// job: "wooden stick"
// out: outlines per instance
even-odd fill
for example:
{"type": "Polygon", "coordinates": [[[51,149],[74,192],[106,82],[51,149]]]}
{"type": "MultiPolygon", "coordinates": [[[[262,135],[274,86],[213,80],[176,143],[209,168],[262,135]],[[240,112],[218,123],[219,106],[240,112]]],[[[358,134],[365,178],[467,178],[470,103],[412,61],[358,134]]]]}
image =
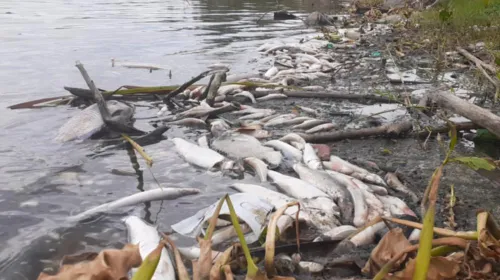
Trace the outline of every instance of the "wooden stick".
{"type": "Polygon", "coordinates": [[[470,60],[475,63],[476,66],[480,65],[491,72],[491,73],[496,74],[498,70],[494,65],[488,64],[481,60],[476,57],[464,49],[460,47],[457,47],[457,51],[464,56],[470,60]]]}
{"type": "Polygon", "coordinates": [[[299,134],[306,142],[319,143],[323,143],[347,139],[356,139],[373,136],[387,136],[394,137],[399,135],[412,129],[412,124],[408,121],[398,123],[380,126],[378,127],[352,130],[329,132],[314,134],[299,134]]]}
{"type": "Polygon", "coordinates": [[[487,129],[492,133],[500,137],[500,117],[490,112],[490,111],[475,105],[463,100],[447,91],[439,91],[434,93],[428,94],[429,98],[443,108],[451,111],[469,119],[476,124],[481,126],[487,129]]]}

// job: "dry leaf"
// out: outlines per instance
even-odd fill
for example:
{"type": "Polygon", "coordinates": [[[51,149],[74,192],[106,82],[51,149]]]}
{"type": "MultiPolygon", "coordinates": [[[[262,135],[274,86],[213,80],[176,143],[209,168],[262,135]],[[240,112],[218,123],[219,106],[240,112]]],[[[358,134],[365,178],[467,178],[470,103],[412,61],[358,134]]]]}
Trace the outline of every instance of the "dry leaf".
{"type": "Polygon", "coordinates": [[[487,229],[482,229],[479,234],[478,245],[481,256],[485,258],[490,261],[496,262],[500,262],[500,241],[496,240],[492,235],[487,229]]]}
{"type": "MultiPolygon", "coordinates": [[[[362,271],[363,273],[371,275],[376,275],[384,265],[390,261],[394,256],[403,251],[407,248],[411,246],[410,242],[405,237],[401,228],[394,228],[387,233],[373,250],[371,253],[369,261],[366,264],[362,271]]],[[[393,267],[396,268],[406,259],[406,254],[394,263],[393,267]]]]}
{"type": "MultiPolygon", "coordinates": [[[[447,258],[438,256],[440,257],[432,257],[430,261],[430,265],[428,271],[427,278],[425,279],[432,280],[436,280],[455,279],[456,275],[460,271],[460,267],[458,263],[447,258]]],[[[393,280],[412,280],[415,269],[416,263],[416,259],[410,259],[406,265],[405,269],[394,274],[390,279],[393,280]]]]}
{"type": "Polygon", "coordinates": [[[45,273],[41,272],[37,280],[117,280],[128,279],[128,273],[131,268],[139,266],[142,262],[138,247],[136,245],[126,244],[121,250],[115,249],[107,249],[102,251],[98,254],[92,253],[85,253],[80,255],[64,257],[59,272],[55,275],[49,275],[45,273]]]}

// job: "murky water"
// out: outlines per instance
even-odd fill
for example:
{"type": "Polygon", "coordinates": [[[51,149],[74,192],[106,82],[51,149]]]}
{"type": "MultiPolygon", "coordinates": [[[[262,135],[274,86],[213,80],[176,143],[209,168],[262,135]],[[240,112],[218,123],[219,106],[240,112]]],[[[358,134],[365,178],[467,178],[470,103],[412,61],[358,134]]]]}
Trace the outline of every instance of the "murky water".
{"type": "MultiPolygon", "coordinates": [[[[0,279],[34,279],[43,268],[53,267],[63,255],[111,247],[118,247],[126,241],[126,231],[120,219],[127,214],[135,213],[167,230],[171,224],[213,202],[227,190],[230,179],[208,173],[185,164],[173,150],[171,142],[165,141],[147,147],[147,151],[156,161],[150,172],[139,158],[142,171],[139,176],[121,175],[116,170],[134,172],[130,159],[125,150],[116,150],[99,157],[90,157],[100,144],[96,140],[79,143],[58,144],[53,141],[59,127],[79,109],[62,107],[33,110],[8,110],[8,105],[39,98],[66,95],[63,86],[86,87],[74,64],[76,60],[81,60],[100,88],[113,89],[125,84],[142,85],[165,85],[182,83],[214,63],[226,63],[232,66],[232,73],[256,72],[258,68],[256,47],[268,39],[306,35],[310,33],[299,20],[282,22],[271,21],[269,15],[256,25],[257,20],[264,12],[275,9],[276,2],[263,0],[242,1],[154,0],[92,0],[86,1],[47,0],[43,1],[0,1],[0,140],[0,279]],[[108,201],[144,190],[158,187],[154,177],[165,187],[195,187],[201,189],[201,194],[172,201],[149,203],[78,224],[69,224],[64,221],[67,216],[108,201]],[[166,70],[150,73],[144,70],[111,67],[111,58],[121,61],[152,63],[163,66],[166,70]],[[172,71],[172,79],[168,78],[168,70],[172,71]]],[[[312,9],[312,3],[285,1],[284,7],[300,13],[312,9]]],[[[166,136],[194,137],[202,132],[172,128],[166,136]]],[[[138,116],[152,116],[156,111],[138,107],[138,116]]],[[[137,126],[145,130],[153,129],[145,122],[137,122],[137,126]]]]}

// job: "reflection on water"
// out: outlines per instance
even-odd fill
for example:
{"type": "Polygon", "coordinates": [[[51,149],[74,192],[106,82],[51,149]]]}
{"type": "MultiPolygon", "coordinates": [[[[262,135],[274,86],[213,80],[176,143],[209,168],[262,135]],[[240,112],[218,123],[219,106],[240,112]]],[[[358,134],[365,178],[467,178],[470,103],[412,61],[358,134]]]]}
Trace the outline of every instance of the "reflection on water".
{"type": "MultiPolygon", "coordinates": [[[[43,267],[54,267],[63,255],[110,247],[119,247],[126,239],[125,228],[119,220],[127,213],[135,213],[152,222],[158,222],[163,230],[168,229],[170,224],[209,204],[226,192],[229,179],[194,168],[184,163],[174,151],[168,140],[147,147],[147,152],[155,158],[155,164],[149,172],[139,158],[140,171],[125,150],[111,150],[106,156],[88,157],[98,149],[98,142],[90,141],[61,145],[52,141],[59,127],[79,109],[66,107],[46,108],[38,110],[7,110],[8,105],[39,98],[67,95],[62,86],[86,87],[74,65],[76,60],[81,60],[100,88],[113,89],[125,84],[146,85],[179,84],[204,70],[208,65],[221,62],[231,64],[233,73],[254,72],[265,66],[257,63],[255,48],[269,38],[286,38],[310,34],[300,20],[281,22],[271,21],[271,13],[256,25],[257,19],[264,13],[276,8],[276,2],[269,0],[234,1],[212,0],[207,1],[179,0],[99,0],[79,1],[57,0],[30,0],[26,1],[0,1],[0,79],[2,86],[0,90],[0,202],[0,279],[34,279],[43,267]],[[194,187],[202,189],[200,196],[182,198],[174,201],[154,202],[123,210],[78,224],[67,224],[65,217],[96,205],[139,191],[157,187],[156,179],[165,187],[194,187]],[[168,71],[145,71],[111,66],[111,60],[159,64],[173,73],[172,79],[168,78],[168,71]]],[[[331,2],[309,1],[280,1],[280,7],[299,13],[322,7],[329,7],[331,2]]],[[[173,127],[166,136],[195,138],[203,132],[173,127]]],[[[152,116],[157,111],[141,107],[136,114],[140,117],[152,116]]],[[[136,126],[147,131],[153,129],[145,122],[138,122],[136,126]]]]}

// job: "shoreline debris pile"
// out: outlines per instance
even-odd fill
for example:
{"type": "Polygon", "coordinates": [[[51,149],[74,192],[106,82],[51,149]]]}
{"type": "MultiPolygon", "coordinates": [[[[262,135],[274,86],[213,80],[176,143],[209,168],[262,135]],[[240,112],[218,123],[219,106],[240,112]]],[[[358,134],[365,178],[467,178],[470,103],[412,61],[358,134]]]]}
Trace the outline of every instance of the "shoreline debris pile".
{"type": "MultiPolygon", "coordinates": [[[[143,87],[125,86],[113,91],[99,90],[80,62],[76,65],[90,89],[64,88],[75,96],[40,100],[12,106],[12,109],[48,106],[92,104],[76,114],[59,130],[56,140],[62,142],[95,138],[125,139],[114,148],[131,145],[151,165],[153,161],[140,146],[164,140],[162,135],[172,126],[185,126],[205,132],[199,139],[173,138],[174,147],[180,156],[192,166],[234,178],[241,178],[252,172],[261,184],[234,183],[227,186],[229,190],[237,191],[190,217],[171,226],[176,233],[197,239],[198,245],[178,248],[168,235],[161,237],[156,228],[133,216],[125,218],[131,245],[121,251],[136,250],[124,257],[127,261],[118,274],[137,266],[137,249],[143,262],[131,279],[190,279],[229,279],[246,273],[246,279],[298,278],[302,274],[320,275],[328,270],[329,277],[346,277],[363,275],[377,279],[444,279],[490,277],[497,275],[500,258],[500,230],[489,212],[478,213],[478,228],[470,233],[434,227],[434,213],[438,186],[443,167],[452,161],[477,169],[495,170],[499,164],[489,159],[468,157],[450,157],[460,130],[485,129],[500,138],[500,116],[468,100],[476,95],[471,92],[452,94],[460,89],[460,83],[452,77],[436,86],[432,80],[414,69],[402,70],[389,50],[382,59],[377,38],[391,35],[393,28],[385,23],[371,22],[355,27],[345,27],[356,20],[344,15],[340,26],[331,25],[335,18],[315,14],[316,21],[328,21],[328,28],[322,27],[322,36],[295,43],[266,43],[258,49],[260,53],[273,59],[273,66],[259,74],[231,75],[229,66],[215,65],[180,86],[143,87]],[[413,208],[420,199],[418,195],[405,185],[405,180],[395,172],[373,172],[331,153],[328,143],[340,140],[373,137],[395,138],[412,136],[425,139],[448,132],[451,136],[449,152],[444,162],[436,171],[421,204],[423,211],[417,215],[413,208]],[[130,103],[138,100],[148,100],[159,112],[148,121],[154,128],[149,133],[133,127],[134,106],[130,103]],[[345,105],[351,108],[368,103],[394,106],[355,118],[344,112],[332,112],[345,105]],[[367,93],[362,86],[382,78],[400,91],[394,94],[367,93]],[[305,99],[320,103],[335,100],[324,106],[306,106],[298,101],[305,99]],[[354,85],[356,93],[346,89],[343,79],[354,85]],[[264,270],[256,265],[254,258],[264,260],[264,270]],[[196,84],[205,77],[211,77],[207,85],[196,84]],[[192,261],[192,270],[187,271],[184,262],[192,261]],[[457,115],[443,117],[445,110],[457,115]],[[458,115],[467,121],[452,121],[458,115]],[[434,234],[445,237],[433,239],[434,234]]],[[[99,213],[152,200],[170,199],[200,193],[195,189],[160,188],[116,200],[68,218],[71,222],[77,222],[99,213]]],[[[102,251],[83,260],[87,264],[104,260],[104,266],[87,269],[89,274],[115,269],[102,251]]],[[[80,273],[83,267],[75,265],[65,266],[63,261],[60,273],[52,277],[42,273],[38,279],[66,279],[66,273],[80,273]]],[[[479,68],[488,68],[465,49],[458,50],[479,68]]],[[[291,14],[277,13],[282,16],[291,18],[291,14]]]]}

